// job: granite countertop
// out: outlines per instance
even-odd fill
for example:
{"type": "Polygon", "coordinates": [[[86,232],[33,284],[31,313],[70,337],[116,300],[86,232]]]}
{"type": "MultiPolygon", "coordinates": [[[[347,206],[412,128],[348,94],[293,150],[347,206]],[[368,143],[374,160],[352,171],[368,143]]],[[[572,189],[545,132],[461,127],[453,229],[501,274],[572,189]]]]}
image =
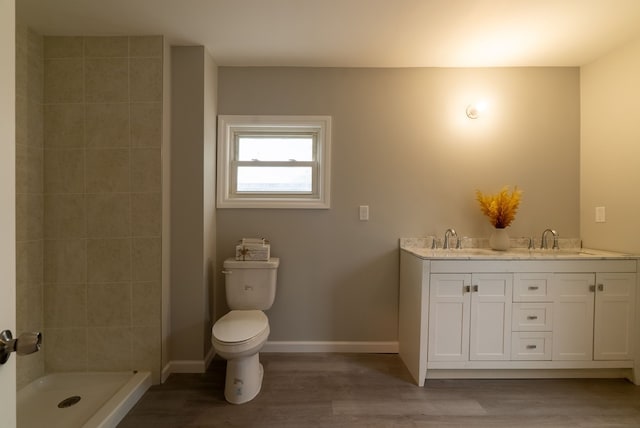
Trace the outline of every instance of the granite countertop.
{"type": "Polygon", "coordinates": [[[482,246],[471,246],[475,244],[484,244],[481,239],[464,238],[462,249],[454,249],[430,248],[435,237],[427,237],[423,238],[400,238],[400,248],[423,259],[448,259],[471,260],[553,260],[561,259],[568,260],[580,260],[589,259],[593,260],[624,259],[637,259],[638,255],[629,254],[592,249],[580,248],[579,244],[580,240],[567,239],[560,242],[560,249],[527,249],[528,240],[517,239],[512,240],[512,247],[506,251],[498,251],[482,246]],[[524,242],[527,244],[523,246],[518,246],[524,242]]]}

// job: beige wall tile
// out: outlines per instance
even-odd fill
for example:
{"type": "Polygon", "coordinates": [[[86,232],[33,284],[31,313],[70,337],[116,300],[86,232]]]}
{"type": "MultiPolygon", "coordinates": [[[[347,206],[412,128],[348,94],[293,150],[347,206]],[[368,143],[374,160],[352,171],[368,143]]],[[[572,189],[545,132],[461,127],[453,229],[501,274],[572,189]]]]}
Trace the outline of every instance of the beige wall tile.
{"type": "Polygon", "coordinates": [[[132,327],[132,368],[138,370],[151,371],[152,377],[152,382],[156,383],[160,383],[161,359],[161,337],[159,324],[155,326],[132,327]]]}
{"type": "Polygon", "coordinates": [[[84,193],[84,149],[64,149],[54,148],[45,150],[44,174],[45,182],[44,188],[46,193],[84,193]]]}
{"type": "Polygon", "coordinates": [[[147,103],[131,103],[131,142],[132,146],[145,147],[160,147],[162,136],[162,107],[160,103],[151,102],[147,103]]]}
{"type": "Polygon", "coordinates": [[[134,282],[132,285],[132,326],[158,326],[160,322],[161,312],[161,283],[157,282],[134,282]]]}
{"type": "Polygon", "coordinates": [[[163,57],[163,36],[137,36],[129,38],[129,57],[163,57]]]}
{"type": "Polygon", "coordinates": [[[162,59],[158,58],[130,58],[130,79],[131,83],[130,94],[130,100],[133,102],[162,102],[162,59]]]}
{"type": "Polygon", "coordinates": [[[132,336],[130,327],[89,327],[88,332],[91,341],[91,345],[88,349],[88,369],[91,371],[109,371],[132,370],[131,350],[132,336]]]}
{"type": "Polygon", "coordinates": [[[88,325],[95,327],[104,327],[127,326],[131,325],[131,304],[132,300],[131,291],[131,283],[102,284],[94,284],[89,286],[87,290],[88,325]]]}
{"type": "Polygon", "coordinates": [[[133,281],[155,281],[161,279],[161,238],[133,238],[133,281]]]}
{"type": "Polygon", "coordinates": [[[44,101],[48,103],[73,102],[80,102],[84,101],[83,68],[83,60],[74,58],[72,59],[49,59],[45,61],[44,86],[44,101]]]}
{"type": "Polygon", "coordinates": [[[87,236],[91,238],[106,238],[127,237],[131,235],[131,208],[130,195],[126,193],[107,193],[103,194],[86,194],[87,220],[87,236]]]}
{"type": "Polygon", "coordinates": [[[17,284],[39,284],[43,282],[43,272],[44,267],[43,262],[43,240],[32,240],[30,241],[18,241],[16,244],[16,280],[17,284]]]}
{"type": "Polygon", "coordinates": [[[44,106],[44,145],[47,147],[83,147],[84,143],[84,106],[80,103],[74,103],[72,104],[49,104],[44,106]]]}
{"type": "MultiPolygon", "coordinates": [[[[46,328],[43,333],[43,343],[42,350],[45,355],[45,372],[87,371],[87,328],[46,328]]],[[[94,345],[94,341],[92,337],[92,348],[94,345]]]]}
{"type": "Polygon", "coordinates": [[[132,213],[131,228],[132,236],[160,236],[162,224],[161,195],[158,191],[158,193],[131,193],[131,203],[132,213]]]}
{"type": "Polygon", "coordinates": [[[84,53],[85,57],[127,57],[129,48],[128,45],[128,37],[117,36],[119,37],[84,37],[84,53]]]}
{"type": "Polygon", "coordinates": [[[125,58],[85,58],[85,80],[86,102],[125,102],[129,100],[129,60],[125,58]]]}
{"type": "Polygon", "coordinates": [[[27,145],[28,131],[28,103],[26,98],[26,94],[21,95],[16,93],[15,113],[16,117],[15,121],[15,125],[16,145],[27,145]]]}
{"type": "Polygon", "coordinates": [[[43,194],[27,193],[29,194],[16,194],[16,240],[21,241],[28,240],[43,239],[43,194]]]}
{"type": "Polygon", "coordinates": [[[56,285],[49,284],[44,289],[44,324],[46,328],[77,327],[83,327],[87,325],[87,288],[85,284],[63,285],[64,284],[56,285]]]}
{"type": "Polygon", "coordinates": [[[48,240],[44,241],[44,279],[45,283],[77,283],[86,282],[87,278],[86,269],[87,260],[86,249],[86,240],[80,239],[72,239],[70,240],[48,240]]]}
{"type": "Polygon", "coordinates": [[[130,135],[129,112],[129,103],[112,103],[108,104],[98,103],[98,104],[86,104],[86,147],[128,147],[130,135]]]}
{"type": "Polygon", "coordinates": [[[129,155],[129,150],[125,149],[86,149],[86,191],[90,193],[117,192],[127,192],[130,190],[129,155]]]}
{"type": "Polygon", "coordinates": [[[17,327],[17,332],[30,331],[42,331],[44,326],[43,315],[43,309],[44,305],[43,298],[43,283],[31,285],[26,286],[27,302],[27,309],[26,316],[24,319],[24,323],[17,327]]]}
{"type": "Polygon", "coordinates": [[[44,57],[48,59],[51,58],[63,58],[82,57],[83,53],[83,37],[48,36],[44,38],[44,57]]]}
{"type": "Polygon", "coordinates": [[[131,190],[134,192],[157,192],[161,191],[161,164],[160,149],[135,148],[131,150],[132,161],[131,182],[131,190]]]}
{"type": "Polygon", "coordinates": [[[96,283],[122,282],[131,280],[131,239],[89,239],[87,243],[87,261],[88,283],[96,283]]]}
{"type": "Polygon", "coordinates": [[[44,201],[44,226],[46,239],[61,239],[82,238],[86,236],[86,218],[84,194],[45,194],[44,201]]]}
{"type": "Polygon", "coordinates": [[[26,134],[26,143],[31,146],[38,147],[43,147],[43,106],[40,102],[30,101],[28,103],[28,114],[26,134]]]}
{"type": "Polygon", "coordinates": [[[43,150],[39,147],[24,145],[16,145],[16,193],[43,193],[43,150]]]}

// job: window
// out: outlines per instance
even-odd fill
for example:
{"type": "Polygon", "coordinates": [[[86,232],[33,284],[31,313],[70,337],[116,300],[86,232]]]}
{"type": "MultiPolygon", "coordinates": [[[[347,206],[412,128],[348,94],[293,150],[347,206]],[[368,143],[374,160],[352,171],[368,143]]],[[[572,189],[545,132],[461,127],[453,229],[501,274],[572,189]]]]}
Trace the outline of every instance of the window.
{"type": "Polygon", "coordinates": [[[218,116],[218,184],[217,207],[222,208],[304,208],[325,209],[330,207],[330,158],[331,118],[327,116],[222,116],[218,116]]]}

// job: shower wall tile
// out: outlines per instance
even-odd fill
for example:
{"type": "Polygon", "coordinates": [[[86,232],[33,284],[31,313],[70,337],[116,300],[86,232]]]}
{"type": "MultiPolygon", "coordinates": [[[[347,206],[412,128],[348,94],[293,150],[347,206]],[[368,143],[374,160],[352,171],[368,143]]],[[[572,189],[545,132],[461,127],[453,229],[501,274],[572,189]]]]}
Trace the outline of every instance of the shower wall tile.
{"type": "Polygon", "coordinates": [[[130,192],[130,154],[128,149],[86,149],[86,191],[90,193],[121,192],[130,192]]]}
{"type": "MultiPolygon", "coordinates": [[[[26,191],[18,205],[17,214],[26,214],[39,205],[41,213],[19,227],[21,237],[36,239],[17,243],[19,260],[17,276],[21,285],[40,280],[40,297],[30,295],[27,287],[18,294],[23,308],[35,297],[40,303],[40,325],[45,324],[41,371],[130,370],[151,370],[154,382],[159,383],[161,366],[161,242],[162,222],[161,172],[162,112],[162,58],[164,47],[162,37],[46,37],[29,50],[40,50],[40,63],[26,64],[27,76],[16,98],[17,123],[23,128],[16,132],[25,147],[17,148],[17,176],[26,191]],[[39,194],[31,195],[40,180],[39,194]],[[32,267],[39,268],[40,275],[32,273],[32,267]],[[40,155],[28,148],[40,148],[40,155]]],[[[24,365],[19,379],[28,379],[27,373],[38,372],[34,367],[24,365]]],[[[26,318],[19,313],[22,323],[38,322],[37,317],[26,318]]]]}
{"type": "Polygon", "coordinates": [[[136,148],[131,150],[132,167],[131,176],[131,190],[134,192],[161,192],[161,162],[160,149],[148,148],[136,148]]]}
{"type": "Polygon", "coordinates": [[[131,326],[131,304],[132,300],[130,283],[116,283],[112,284],[94,284],[87,287],[87,317],[88,325],[94,327],[104,327],[127,326],[131,326]]]}
{"type": "Polygon", "coordinates": [[[152,375],[152,382],[156,384],[160,383],[161,365],[158,356],[161,352],[161,344],[162,340],[159,325],[155,326],[136,326],[132,327],[132,368],[135,370],[150,370],[152,375]]]}
{"type": "Polygon", "coordinates": [[[87,357],[88,359],[88,370],[93,371],[116,371],[129,370],[132,368],[131,351],[132,338],[131,327],[89,327],[88,334],[91,339],[91,345],[88,349],[87,357]]]}
{"type": "Polygon", "coordinates": [[[161,287],[159,282],[134,282],[132,286],[132,326],[157,326],[161,320],[161,287]]]}
{"type": "Polygon", "coordinates": [[[131,230],[133,236],[160,236],[162,227],[161,204],[161,195],[158,191],[157,193],[132,193],[131,196],[131,230]]]}
{"type": "Polygon", "coordinates": [[[86,240],[82,239],[74,239],[70,240],[48,240],[44,241],[44,279],[45,283],[86,283],[87,279],[86,267],[87,265],[87,259],[86,240]]]}
{"type": "Polygon", "coordinates": [[[83,62],[82,58],[73,58],[71,59],[51,59],[45,60],[44,87],[44,102],[49,103],[84,102],[83,66],[83,62]]]}
{"type": "Polygon", "coordinates": [[[163,53],[163,40],[161,36],[138,36],[129,38],[129,57],[162,57],[163,53]]]}
{"type": "Polygon", "coordinates": [[[128,58],[85,58],[85,78],[86,102],[90,103],[111,102],[129,102],[129,62],[128,58]]]}
{"type": "Polygon", "coordinates": [[[85,57],[127,57],[129,48],[128,43],[128,37],[117,36],[119,37],[84,37],[84,53],[85,57]]]}
{"type": "Polygon", "coordinates": [[[139,147],[160,147],[161,142],[162,124],[162,108],[161,103],[150,102],[148,103],[131,103],[131,145],[139,147]]]}
{"type": "MultiPolygon", "coordinates": [[[[83,371],[87,370],[87,328],[45,328],[43,335],[43,345],[42,349],[45,354],[45,371],[49,373],[54,372],[83,371]]],[[[92,337],[91,347],[95,345],[92,337]]]]}
{"type": "Polygon", "coordinates": [[[91,238],[106,238],[127,237],[131,235],[131,199],[129,193],[107,193],[103,194],[86,194],[87,218],[87,235],[91,238]]]}
{"type": "Polygon", "coordinates": [[[84,193],[84,175],[85,171],[84,164],[84,150],[80,149],[46,149],[45,156],[44,170],[45,184],[44,188],[46,193],[84,193]]]}
{"type": "Polygon", "coordinates": [[[99,103],[99,104],[86,104],[86,146],[91,148],[96,147],[129,147],[130,132],[129,115],[129,103],[114,103],[109,104],[99,103]]]}
{"type": "Polygon", "coordinates": [[[82,238],[86,236],[86,225],[85,198],[84,194],[45,194],[44,209],[45,214],[44,219],[45,239],[57,239],[82,238]]]}
{"type": "Polygon", "coordinates": [[[132,262],[131,239],[89,239],[87,243],[87,270],[89,283],[103,283],[131,281],[131,266],[132,262]]]}
{"type": "Polygon", "coordinates": [[[24,286],[36,284],[42,284],[43,280],[43,241],[42,239],[27,241],[17,241],[16,246],[16,282],[18,286],[24,286]]]}
{"type": "Polygon", "coordinates": [[[19,241],[43,239],[43,195],[36,193],[20,193],[16,195],[16,240],[19,241]]]}
{"type": "Polygon", "coordinates": [[[79,148],[84,146],[84,106],[80,103],[50,104],[44,106],[44,146],[51,148],[58,147],[79,148]]]}
{"type": "Polygon", "coordinates": [[[16,193],[43,193],[43,152],[41,148],[24,145],[16,145],[16,193]]]}
{"type": "Polygon", "coordinates": [[[162,59],[158,58],[130,58],[131,102],[162,102],[162,59]]]}
{"type": "Polygon", "coordinates": [[[133,281],[155,281],[161,279],[161,238],[133,238],[133,281]]]}
{"type": "Polygon", "coordinates": [[[85,284],[75,284],[69,285],[61,284],[59,285],[48,285],[44,290],[44,325],[46,328],[79,327],[87,325],[87,288],[85,284]]]}
{"type": "Polygon", "coordinates": [[[83,55],[83,37],[52,36],[44,38],[44,59],[57,58],[81,58],[83,55]]]}

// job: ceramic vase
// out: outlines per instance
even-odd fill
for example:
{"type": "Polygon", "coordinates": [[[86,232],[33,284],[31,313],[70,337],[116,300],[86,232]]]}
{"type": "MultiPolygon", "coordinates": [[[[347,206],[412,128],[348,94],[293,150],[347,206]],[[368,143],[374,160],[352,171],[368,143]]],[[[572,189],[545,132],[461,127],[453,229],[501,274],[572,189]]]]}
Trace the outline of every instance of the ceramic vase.
{"type": "Polygon", "coordinates": [[[510,240],[507,232],[505,228],[494,228],[494,229],[489,239],[489,243],[490,247],[494,250],[501,251],[505,251],[509,249],[510,245],[510,240]]]}

